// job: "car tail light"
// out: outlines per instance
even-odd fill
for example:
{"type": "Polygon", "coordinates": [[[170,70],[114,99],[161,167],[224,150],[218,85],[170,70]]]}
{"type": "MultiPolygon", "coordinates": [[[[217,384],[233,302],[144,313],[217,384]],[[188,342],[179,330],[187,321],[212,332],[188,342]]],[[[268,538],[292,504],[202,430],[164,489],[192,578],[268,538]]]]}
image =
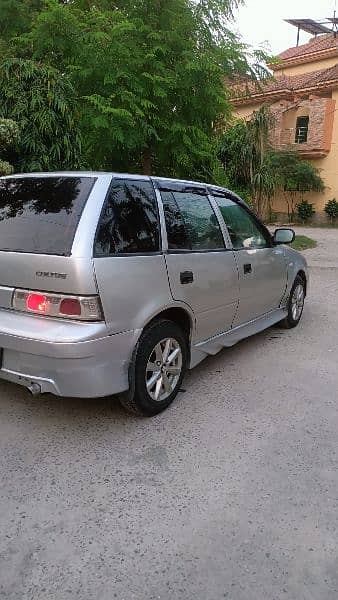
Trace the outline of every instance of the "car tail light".
{"type": "Polygon", "coordinates": [[[87,321],[98,321],[103,319],[102,311],[99,296],[71,296],[60,294],[52,294],[27,290],[15,289],[12,300],[12,307],[20,312],[32,313],[49,316],[87,321]]]}

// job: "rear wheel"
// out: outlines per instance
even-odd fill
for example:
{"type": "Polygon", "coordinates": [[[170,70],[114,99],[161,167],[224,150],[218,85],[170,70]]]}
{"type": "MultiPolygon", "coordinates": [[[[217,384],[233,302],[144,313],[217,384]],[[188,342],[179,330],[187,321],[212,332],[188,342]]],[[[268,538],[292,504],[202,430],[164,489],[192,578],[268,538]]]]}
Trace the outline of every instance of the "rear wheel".
{"type": "Polygon", "coordinates": [[[305,297],[305,283],[302,277],[297,275],[291,290],[288,303],[288,313],[286,317],[277,325],[284,328],[293,328],[297,326],[301,318],[303,312],[305,297]]]}
{"type": "Polygon", "coordinates": [[[148,327],[142,335],[137,346],[130,369],[130,389],[120,397],[121,404],[129,411],[139,415],[152,416],[159,413],[169,406],[176,396],[180,388],[187,366],[187,341],[181,329],[173,322],[166,320],[159,320],[148,327]]]}

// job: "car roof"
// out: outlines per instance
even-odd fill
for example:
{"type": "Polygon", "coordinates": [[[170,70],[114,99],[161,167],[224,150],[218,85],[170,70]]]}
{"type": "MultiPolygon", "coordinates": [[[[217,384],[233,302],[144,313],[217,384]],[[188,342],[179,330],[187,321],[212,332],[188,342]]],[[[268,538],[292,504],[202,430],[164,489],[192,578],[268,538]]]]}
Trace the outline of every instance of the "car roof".
{"type": "Polygon", "coordinates": [[[159,183],[168,183],[185,184],[191,186],[201,186],[206,187],[210,190],[221,192],[225,192],[236,200],[245,204],[243,200],[233,191],[225,187],[194,180],[171,178],[143,175],[145,174],[137,174],[101,171],[56,171],[52,172],[43,172],[21,173],[0,177],[2,179],[37,177],[89,177],[95,177],[97,178],[101,176],[124,179],[131,179],[147,181],[151,181],[159,183]]]}

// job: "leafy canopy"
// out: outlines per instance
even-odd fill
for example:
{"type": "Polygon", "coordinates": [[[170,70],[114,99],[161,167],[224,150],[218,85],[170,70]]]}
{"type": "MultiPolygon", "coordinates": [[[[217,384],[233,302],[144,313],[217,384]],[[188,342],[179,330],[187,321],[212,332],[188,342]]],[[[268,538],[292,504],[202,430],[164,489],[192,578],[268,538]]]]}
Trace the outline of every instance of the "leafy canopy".
{"type": "Polygon", "coordinates": [[[7,59],[0,70],[0,112],[2,116],[7,118],[11,117],[19,124],[21,133],[17,146],[16,164],[19,169],[25,171],[36,171],[74,167],[79,166],[79,159],[81,147],[80,135],[76,129],[74,110],[74,93],[70,82],[57,70],[49,66],[45,66],[30,60],[14,59],[7,59]]]}
{"type": "Polygon", "coordinates": [[[5,44],[0,45],[0,52],[5,60],[1,70],[0,115],[6,116],[13,107],[14,93],[22,100],[15,116],[23,133],[20,168],[42,167],[47,168],[72,167],[81,162],[92,168],[154,171],[160,174],[213,179],[218,171],[216,153],[217,130],[230,118],[231,108],[224,80],[239,74],[253,78],[262,74],[262,54],[251,53],[229,29],[229,20],[240,0],[76,0],[60,2],[56,0],[29,0],[31,10],[27,11],[27,2],[7,0],[7,33],[0,33],[5,44]]]}

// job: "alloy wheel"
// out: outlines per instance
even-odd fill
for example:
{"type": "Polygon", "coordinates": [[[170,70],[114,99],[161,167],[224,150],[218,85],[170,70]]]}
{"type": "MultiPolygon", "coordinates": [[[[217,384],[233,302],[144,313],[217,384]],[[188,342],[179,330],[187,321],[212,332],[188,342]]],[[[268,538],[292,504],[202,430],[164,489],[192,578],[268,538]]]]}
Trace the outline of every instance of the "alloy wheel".
{"type": "Polygon", "coordinates": [[[166,338],[158,342],[151,353],[146,368],[146,388],[153,401],[160,402],[168,398],[176,388],[182,371],[183,359],[182,350],[178,341],[174,338],[166,338]]]}
{"type": "Polygon", "coordinates": [[[291,303],[291,307],[292,317],[294,321],[298,321],[302,313],[304,304],[304,288],[302,284],[298,284],[295,288],[292,295],[291,303]]]}

